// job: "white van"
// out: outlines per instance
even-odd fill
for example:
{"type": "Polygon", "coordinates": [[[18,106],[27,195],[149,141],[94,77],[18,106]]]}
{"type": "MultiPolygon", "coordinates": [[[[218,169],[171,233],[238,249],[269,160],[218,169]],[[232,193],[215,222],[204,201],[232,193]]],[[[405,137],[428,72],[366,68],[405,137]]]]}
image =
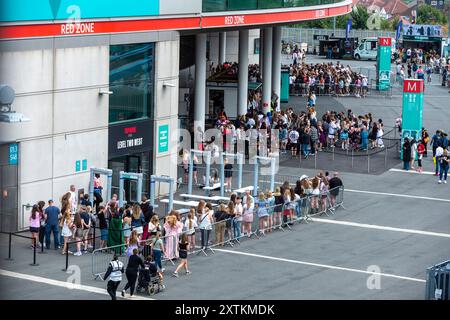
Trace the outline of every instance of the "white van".
{"type": "MultiPolygon", "coordinates": [[[[357,49],[354,52],[354,58],[357,60],[376,60],[377,58],[378,42],[378,38],[376,37],[370,37],[368,38],[363,38],[357,49]]],[[[392,39],[392,52],[394,52],[395,48],[395,39],[392,39]]]]}

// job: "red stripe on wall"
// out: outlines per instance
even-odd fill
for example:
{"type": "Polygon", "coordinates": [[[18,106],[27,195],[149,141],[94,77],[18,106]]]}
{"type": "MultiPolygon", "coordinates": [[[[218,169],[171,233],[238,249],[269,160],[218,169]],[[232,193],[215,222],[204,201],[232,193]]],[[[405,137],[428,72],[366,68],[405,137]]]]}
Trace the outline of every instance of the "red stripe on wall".
{"type": "Polygon", "coordinates": [[[55,24],[0,26],[0,39],[9,39],[60,36],[71,36],[95,34],[121,33],[160,30],[184,30],[219,27],[229,27],[243,25],[257,25],[288,22],[293,22],[305,20],[318,19],[345,14],[351,11],[351,5],[347,5],[339,7],[311,10],[258,14],[210,16],[181,18],[133,20],[121,21],[83,22],[79,25],[68,25],[59,23],[55,24]]]}

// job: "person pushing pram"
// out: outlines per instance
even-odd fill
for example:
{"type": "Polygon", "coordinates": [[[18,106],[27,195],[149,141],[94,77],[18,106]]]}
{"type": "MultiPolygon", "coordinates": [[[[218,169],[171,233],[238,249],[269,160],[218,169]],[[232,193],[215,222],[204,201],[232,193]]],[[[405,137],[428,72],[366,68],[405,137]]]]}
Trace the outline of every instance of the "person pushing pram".
{"type": "Polygon", "coordinates": [[[164,290],[165,286],[163,283],[163,273],[159,272],[155,262],[153,260],[151,255],[149,255],[144,262],[144,269],[141,268],[139,272],[137,291],[141,293],[144,292],[148,294],[152,295],[164,290]]]}

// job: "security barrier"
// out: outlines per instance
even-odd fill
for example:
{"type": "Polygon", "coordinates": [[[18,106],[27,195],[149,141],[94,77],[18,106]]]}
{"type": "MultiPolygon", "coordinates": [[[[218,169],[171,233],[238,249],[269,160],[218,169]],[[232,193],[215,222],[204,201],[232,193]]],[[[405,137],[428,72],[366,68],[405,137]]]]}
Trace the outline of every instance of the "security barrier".
{"type": "Polygon", "coordinates": [[[450,260],[438,264],[431,267],[427,269],[427,274],[426,291],[425,300],[450,300],[450,260]]]}

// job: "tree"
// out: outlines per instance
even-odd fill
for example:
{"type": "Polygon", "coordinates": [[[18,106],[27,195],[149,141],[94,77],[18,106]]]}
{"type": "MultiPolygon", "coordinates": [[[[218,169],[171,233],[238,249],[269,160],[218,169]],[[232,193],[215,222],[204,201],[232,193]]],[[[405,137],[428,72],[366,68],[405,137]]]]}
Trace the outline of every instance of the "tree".
{"type": "Polygon", "coordinates": [[[417,14],[417,24],[443,25],[447,24],[447,17],[446,17],[444,12],[437,9],[429,5],[423,4],[418,7],[417,14]]]}
{"type": "Polygon", "coordinates": [[[387,19],[382,19],[381,21],[380,30],[391,31],[393,30],[393,26],[391,22],[387,19]]]}
{"type": "Polygon", "coordinates": [[[354,29],[358,29],[367,30],[367,22],[369,18],[369,14],[366,7],[362,5],[358,4],[353,10],[350,14],[350,16],[353,22],[353,24],[352,28],[354,29]]]}
{"type": "Polygon", "coordinates": [[[392,30],[397,30],[398,25],[400,21],[400,17],[398,16],[394,16],[391,21],[392,26],[392,30]]]}

